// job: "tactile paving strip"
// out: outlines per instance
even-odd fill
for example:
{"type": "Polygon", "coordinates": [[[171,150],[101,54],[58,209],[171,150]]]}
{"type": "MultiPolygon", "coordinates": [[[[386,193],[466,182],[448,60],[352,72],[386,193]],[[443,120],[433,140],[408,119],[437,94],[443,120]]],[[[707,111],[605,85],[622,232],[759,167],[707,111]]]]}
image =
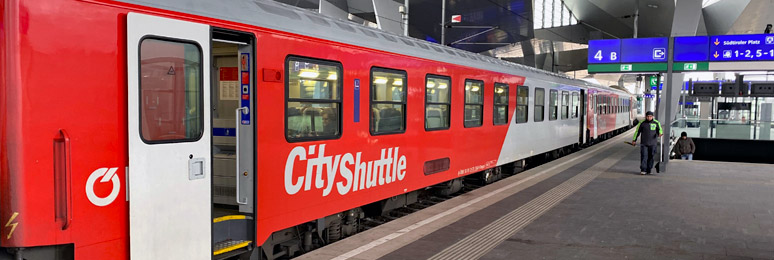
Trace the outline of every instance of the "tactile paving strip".
{"type": "Polygon", "coordinates": [[[494,248],[506,239],[512,236],[549,210],[590,182],[603,172],[622,159],[627,153],[618,153],[608,158],[607,158],[561,184],[493,222],[433,256],[429,259],[435,260],[456,259],[478,259],[494,248]]]}

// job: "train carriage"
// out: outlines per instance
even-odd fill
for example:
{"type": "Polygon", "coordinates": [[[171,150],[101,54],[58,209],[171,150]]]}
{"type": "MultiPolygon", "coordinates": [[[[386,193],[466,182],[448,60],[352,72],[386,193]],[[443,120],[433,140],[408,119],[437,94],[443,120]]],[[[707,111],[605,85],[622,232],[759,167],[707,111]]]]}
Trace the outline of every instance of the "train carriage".
{"type": "Polygon", "coordinates": [[[3,0],[2,5],[0,91],[0,220],[4,225],[0,234],[1,257],[80,259],[219,259],[243,255],[271,258],[296,254],[355,233],[360,219],[414,202],[419,192],[430,187],[442,187],[450,193],[459,188],[464,176],[482,175],[486,183],[499,177],[499,172],[524,159],[584,145],[631,125],[631,95],[622,91],[443,46],[347,23],[270,1],[223,1],[67,0],[55,1],[3,0]]]}

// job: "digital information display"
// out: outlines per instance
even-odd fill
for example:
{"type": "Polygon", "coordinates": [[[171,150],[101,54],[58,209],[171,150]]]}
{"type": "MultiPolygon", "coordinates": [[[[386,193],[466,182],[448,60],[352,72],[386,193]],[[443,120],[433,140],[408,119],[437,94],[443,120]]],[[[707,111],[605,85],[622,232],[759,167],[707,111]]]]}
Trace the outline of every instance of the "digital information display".
{"type": "Polygon", "coordinates": [[[668,50],[668,38],[664,37],[662,38],[641,38],[625,39],[621,40],[621,62],[626,63],[635,63],[658,62],[666,62],[668,57],[667,48],[668,50]]]}
{"type": "Polygon", "coordinates": [[[774,35],[768,34],[758,34],[756,35],[735,35],[711,36],[709,45],[710,61],[751,61],[774,60],[774,35]]]}
{"type": "Polygon", "coordinates": [[[673,57],[675,62],[702,61],[707,61],[709,58],[709,36],[692,36],[690,37],[675,37],[674,42],[673,57]]]}
{"type": "Polygon", "coordinates": [[[588,64],[599,63],[620,63],[621,44],[621,40],[615,39],[611,39],[609,40],[590,40],[588,46],[588,64]]]}

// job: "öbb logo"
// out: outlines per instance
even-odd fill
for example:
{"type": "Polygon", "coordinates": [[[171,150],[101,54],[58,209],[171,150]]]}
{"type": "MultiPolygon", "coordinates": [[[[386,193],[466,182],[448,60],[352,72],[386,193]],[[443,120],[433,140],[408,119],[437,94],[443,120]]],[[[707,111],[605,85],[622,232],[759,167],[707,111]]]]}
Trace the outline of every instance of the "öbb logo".
{"type": "Polygon", "coordinates": [[[115,174],[118,168],[100,168],[91,173],[92,174],[88,177],[85,189],[87,197],[92,204],[102,207],[110,204],[116,199],[121,188],[120,181],[117,175],[115,174]],[[112,180],[112,190],[110,194],[106,197],[100,197],[96,195],[94,189],[94,185],[98,178],[102,177],[99,182],[104,183],[112,180]]]}
{"type": "Polygon", "coordinates": [[[343,180],[336,181],[336,187],[339,194],[344,195],[348,193],[371,188],[403,180],[406,173],[406,156],[399,154],[399,147],[381,149],[381,159],[369,161],[361,160],[361,152],[354,154],[349,153],[325,156],[325,143],[318,146],[312,144],[307,149],[301,145],[293,148],[287,158],[284,177],[284,185],[286,193],[292,196],[302,190],[307,191],[311,190],[314,178],[314,189],[322,189],[322,196],[328,196],[332,191],[336,177],[340,175],[343,180]],[[296,161],[306,161],[306,175],[298,176],[294,179],[293,172],[296,161]],[[306,158],[316,154],[316,158],[306,158]]]}

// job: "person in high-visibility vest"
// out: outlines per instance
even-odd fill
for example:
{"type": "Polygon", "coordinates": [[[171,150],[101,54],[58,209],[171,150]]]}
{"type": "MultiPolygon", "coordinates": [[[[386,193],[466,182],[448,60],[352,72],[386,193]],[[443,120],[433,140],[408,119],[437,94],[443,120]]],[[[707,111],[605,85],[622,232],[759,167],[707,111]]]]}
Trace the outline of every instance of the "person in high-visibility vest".
{"type": "Polygon", "coordinates": [[[646,119],[638,124],[635,130],[634,137],[632,143],[635,146],[638,136],[641,136],[641,156],[640,173],[641,175],[650,174],[654,164],[654,159],[657,149],[657,143],[659,139],[663,134],[663,131],[659,121],[654,119],[653,112],[649,111],[646,114],[646,119]]]}

